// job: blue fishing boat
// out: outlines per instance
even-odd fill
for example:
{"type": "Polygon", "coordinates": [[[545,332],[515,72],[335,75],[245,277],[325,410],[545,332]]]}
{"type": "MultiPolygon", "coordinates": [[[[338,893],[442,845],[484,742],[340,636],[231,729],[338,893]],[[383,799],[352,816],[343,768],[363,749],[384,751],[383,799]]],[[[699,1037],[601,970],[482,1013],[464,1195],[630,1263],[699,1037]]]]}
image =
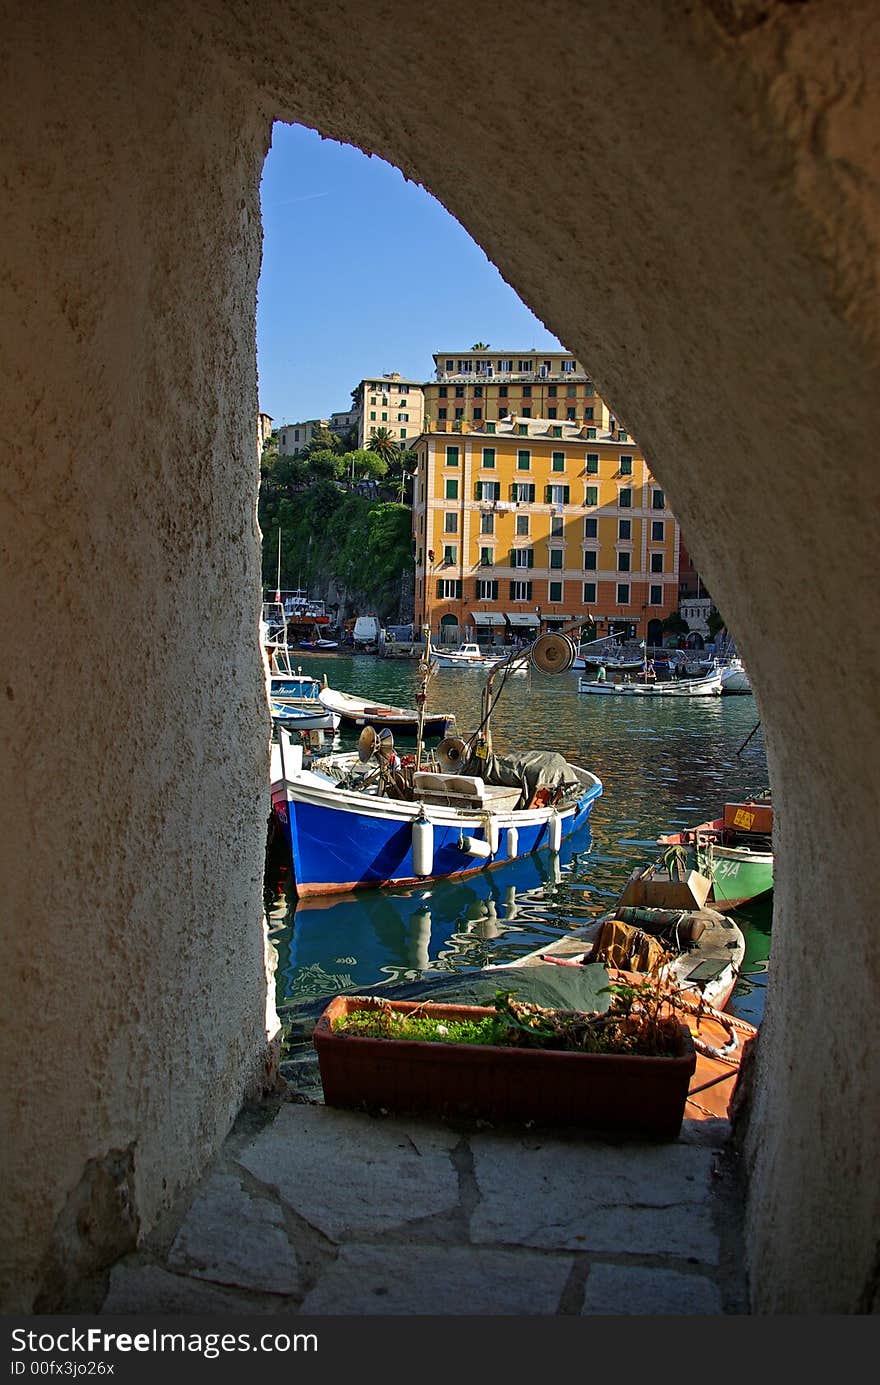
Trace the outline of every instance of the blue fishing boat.
{"type": "MultiPolygon", "coordinates": [[[[462,877],[545,847],[557,853],[563,840],[584,826],[603,787],[597,776],[553,752],[535,751],[503,756],[494,752],[488,720],[495,702],[494,681],[504,677],[504,664],[492,669],[483,692],[483,715],[479,729],[467,741],[446,737],[433,753],[424,755],[420,737],[414,756],[398,756],[390,731],[364,727],[357,752],[324,756],[312,765],[304,764],[302,746],[294,746],[280,726],[272,751],[272,803],[275,816],[290,845],[295,887],[298,898],[376,887],[462,877]]],[[[535,642],[532,657],[536,667],[555,672],[561,658],[573,658],[574,646],[557,644],[561,636],[544,635],[535,642]]],[[[417,701],[422,709],[433,666],[428,651],[417,701]]]]}

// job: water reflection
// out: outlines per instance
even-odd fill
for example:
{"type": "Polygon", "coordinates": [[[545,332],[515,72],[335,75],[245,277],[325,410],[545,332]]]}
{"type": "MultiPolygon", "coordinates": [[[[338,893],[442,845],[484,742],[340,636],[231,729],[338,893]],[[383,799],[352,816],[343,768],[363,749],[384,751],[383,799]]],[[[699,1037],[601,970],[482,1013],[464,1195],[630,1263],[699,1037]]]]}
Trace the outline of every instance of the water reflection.
{"type": "MultiPolygon", "coordinates": [[[[585,831],[564,844],[559,859],[542,852],[465,879],[398,891],[370,890],[340,898],[295,902],[284,855],[272,853],[266,875],[266,906],[278,952],[277,997],[281,1009],[353,986],[416,979],[426,970],[456,971],[513,959],[600,915],[619,894],[632,868],[657,857],[656,836],[716,816],[723,802],[765,788],[768,782],[762,731],[754,732],[757,715],[752,697],[726,697],[690,703],[585,698],[576,692],[576,675],[530,675],[510,681],[492,719],[497,748],[554,749],[599,775],[605,787],[585,831]]],[[[416,665],[368,657],[303,656],[303,667],[345,691],[403,705],[414,705],[416,665]]],[[[746,962],[730,1008],[755,1024],[761,1019],[770,946],[771,904],[762,901],[735,915],[748,940],[746,962]]],[[[461,733],[478,723],[482,678],[472,671],[440,670],[430,684],[430,704],[455,712],[461,733]]],[[[353,747],[355,738],[343,733],[342,743],[353,747]]]]}

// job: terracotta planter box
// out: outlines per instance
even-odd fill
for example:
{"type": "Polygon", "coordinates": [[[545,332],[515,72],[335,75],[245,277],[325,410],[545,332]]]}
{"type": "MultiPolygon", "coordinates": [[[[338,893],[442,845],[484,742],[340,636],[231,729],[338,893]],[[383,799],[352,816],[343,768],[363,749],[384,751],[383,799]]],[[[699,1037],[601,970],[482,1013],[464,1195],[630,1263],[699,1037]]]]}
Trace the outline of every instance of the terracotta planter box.
{"type": "Polygon", "coordinates": [[[361,1037],[332,1032],[332,1020],[385,1003],[403,1014],[418,1010],[440,1020],[478,1019],[495,1013],[490,1007],[462,1006],[339,996],[332,1000],[317,1022],[313,1035],[326,1105],[425,1114],[572,1125],[671,1138],[680,1132],[689,1084],[696,1065],[696,1054],[688,1027],[681,1025],[681,1056],[661,1057],[587,1053],[361,1037]]]}

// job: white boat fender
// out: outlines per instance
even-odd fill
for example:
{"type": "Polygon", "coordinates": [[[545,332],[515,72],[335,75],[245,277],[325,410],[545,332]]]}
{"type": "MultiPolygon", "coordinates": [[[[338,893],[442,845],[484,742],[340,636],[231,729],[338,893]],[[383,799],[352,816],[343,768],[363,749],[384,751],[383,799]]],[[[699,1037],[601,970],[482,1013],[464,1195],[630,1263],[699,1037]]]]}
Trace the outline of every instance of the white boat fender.
{"type": "Polygon", "coordinates": [[[499,830],[497,818],[494,814],[486,814],[483,820],[484,824],[484,832],[485,838],[490,847],[490,851],[493,856],[497,854],[499,849],[499,830]]]}
{"type": "Polygon", "coordinates": [[[434,833],[433,824],[427,819],[423,810],[413,824],[412,833],[412,850],[413,868],[416,875],[420,877],[425,877],[431,874],[433,867],[434,843],[434,833]]]}
{"type": "Polygon", "coordinates": [[[554,812],[551,815],[548,822],[548,843],[551,851],[555,853],[559,852],[562,840],[562,820],[559,814],[554,812]]]}
{"type": "Polygon", "coordinates": [[[475,857],[486,859],[491,855],[491,847],[488,842],[472,836],[468,836],[462,833],[459,838],[458,843],[459,850],[475,857]]]}
{"type": "Polygon", "coordinates": [[[515,859],[518,853],[518,829],[515,827],[509,827],[507,830],[507,849],[509,859],[515,859]]]}

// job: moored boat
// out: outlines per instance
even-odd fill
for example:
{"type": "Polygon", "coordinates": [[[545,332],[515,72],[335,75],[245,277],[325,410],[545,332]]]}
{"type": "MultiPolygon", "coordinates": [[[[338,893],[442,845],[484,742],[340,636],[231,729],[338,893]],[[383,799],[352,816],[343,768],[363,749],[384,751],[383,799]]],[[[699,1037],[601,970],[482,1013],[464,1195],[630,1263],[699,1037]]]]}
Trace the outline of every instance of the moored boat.
{"type": "Polygon", "coordinates": [[[485,670],[492,668],[501,663],[509,657],[510,651],[499,650],[491,652],[474,643],[464,643],[455,650],[432,650],[431,658],[438,668],[465,667],[485,670]]]}
{"type": "Polygon", "coordinates": [[[270,702],[270,710],[273,721],[284,725],[290,730],[305,732],[316,730],[334,732],[339,729],[340,721],[339,715],[325,708],[319,704],[313,707],[293,705],[273,698],[270,702]]]}
{"type": "Polygon", "coordinates": [[[773,813],[769,797],[746,801],[725,804],[721,817],[678,832],[661,836],[658,840],[671,864],[677,852],[684,869],[695,869],[711,881],[711,902],[715,908],[726,909],[740,907],[773,890],[774,862],[772,840],[773,813]]]}
{"type": "MultiPolygon", "coordinates": [[[[315,768],[303,767],[302,747],[293,747],[282,727],[272,750],[272,805],[290,845],[296,893],[299,897],[465,876],[546,846],[557,854],[564,839],[586,823],[603,786],[597,776],[553,752],[533,751],[501,756],[493,751],[490,718],[506,674],[504,666],[490,670],[483,689],[480,727],[466,740],[445,738],[434,753],[423,752],[423,735],[417,737],[415,755],[398,756],[390,728],[363,727],[356,754],[326,755],[315,768]]],[[[539,637],[520,657],[549,673],[568,667],[574,646],[554,634],[539,637]]],[[[435,670],[426,629],[426,653],[417,700],[424,717],[428,682],[435,670]]]]}
{"type": "MultiPolygon", "coordinates": [[[[343,726],[358,729],[368,726],[377,729],[388,727],[396,734],[411,737],[417,735],[419,730],[419,712],[415,709],[409,709],[364,699],[337,689],[326,687],[318,693],[322,705],[337,714],[343,726]]],[[[455,716],[450,713],[430,713],[423,717],[422,735],[427,738],[450,736],[455,728],[455,716]]]]}
{"type": "Polygon", "coordinates": [[[664,697],[720,697],[722,690],[722,680],[720,672],[697,678],[641,680],[613,682],[597,678],[592,680],[581,676],[578,680],[578,692],[583,694],[617,697],[639,697],[643,698],[664,697]]]}

